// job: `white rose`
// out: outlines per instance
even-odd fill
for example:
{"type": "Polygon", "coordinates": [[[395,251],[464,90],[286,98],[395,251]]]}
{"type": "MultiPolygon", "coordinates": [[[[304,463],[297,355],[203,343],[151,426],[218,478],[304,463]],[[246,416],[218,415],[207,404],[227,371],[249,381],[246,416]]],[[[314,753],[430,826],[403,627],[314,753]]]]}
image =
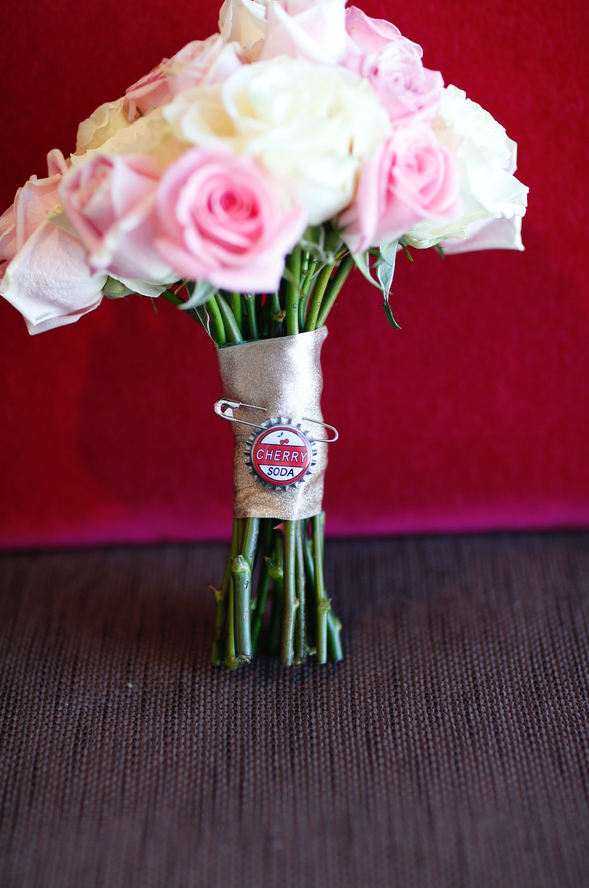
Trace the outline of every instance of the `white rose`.
{"type": "Polygon", "coordinates": [[[390,132],[388,117],[371,85],[353,73],[341,67],[322,66],[284,57],[242,67],[222,84],[184,91],[162,110],[176,138],[192,145],[226,144],[236,153],[254,156],[273,174],[289,183],[293,201],[307,210],[310,224],[317,224],[331,218],[348,205],[354,194],[360,166],[390,132]]]}
{"type": "Polygon", "coordinates": [[[513,249],[522,251],[524,248],[521,237],[522,218],[514,215],[510,218],[502,217],[471,223],[465,227],[466,236],[464,239],[450,238],[441,242],[440,246],[446,254],[456,254],[489,249],[513,249]]]}
{"type": "Polygon", "coordinates": [[[461,171],[462,212],[458,220],[447,225],[440,225],[427,221],[420,222],[407,233],[406,240],[415,247],[427,248],[447,239],[454,239],[441,245],[446,252],[464,252],[477,249],[498,248],[524,249],[521,242],[521,219],[526,212],[528,188],[512,175],[516,168],[516,143],[507,137],[505,129],[478,104],[466,98],[465,92],[449,85],[443,92],[439,113],[433,124],[437,137],[454,155],[461,171]]]}
{"type": "Polygon", "coordinates": [[[248,58],[252,57],[251,50],[254,45],[264,37],[266,28],[266,0],[225,0],[220,10],[219,17],[219,29],[222,39],[226,42],[237,42],[242,48],[248,58]]]}

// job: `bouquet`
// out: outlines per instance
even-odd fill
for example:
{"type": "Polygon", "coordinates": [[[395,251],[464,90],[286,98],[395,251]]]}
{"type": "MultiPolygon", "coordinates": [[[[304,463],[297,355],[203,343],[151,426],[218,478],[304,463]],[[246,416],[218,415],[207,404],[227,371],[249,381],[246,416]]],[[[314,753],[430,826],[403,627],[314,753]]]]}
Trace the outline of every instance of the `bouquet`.
{"type": "Polygon", "coordinates": [[[75,153],[66,159],[57,148],[49,152],[47,178],[30,177],[0,220],[0,293],[22,313],[31,334],[73,322],[98,307],[103,297],[120,298],[131,294],[169,300],[202,325],[217,349],[223,396],[214,406],[218,415],[231,421],[235,439],[233,533],[224,576],[213,592],[218,605],[211,661],[233,668],[248,662],[261,645],[278,654],[283,665],[303,662],[312,653],[320,664],[342,656],[339,628],[323,578],[324,520],[322,497],[327,448],[338,435],[322,418],[320,353],[329,313],[350,272],[356,268],[380,291],[388,323],[397,326],[388,301],[397,253],[430,247],[447,254],[494,247],[522,250],[521,227],[529,190],[515,178],[516,146],[493,117],[423,64],[421,48],[387,21],[373,19],[338,0],[226,0],[220,11],[218,34],[191,42],[131,86],[119,100],[102,105],[79,126],[75,153]]]}

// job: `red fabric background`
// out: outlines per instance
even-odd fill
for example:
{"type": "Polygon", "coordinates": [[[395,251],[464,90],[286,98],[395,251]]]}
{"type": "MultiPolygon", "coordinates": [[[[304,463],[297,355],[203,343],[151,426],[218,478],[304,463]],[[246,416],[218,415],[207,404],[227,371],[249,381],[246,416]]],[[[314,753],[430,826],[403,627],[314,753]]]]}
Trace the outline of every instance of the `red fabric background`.
{"type": "MultiPolygon", "coordinates": [[[[589,525],[589,294],[585,239],[587,191],[586,109],[588,9],[581,0],[556,8],[547,0],[516,6],[506,0],[482,0],[473,7],[456,0],[443,3],[387,4],[366,0],[365,12],[390,19],[424,48],[425,62],[489,110],[519,144],[519,178],[530,186],[530,207],[522,228],[526,253],[488,252],[441,260],[432,252],[417,254],[413,265],[399,259],[392,306],[403,329],[397,333],[387,325],[377,292],[352,276],[329,323],[330,334],[324,349],[324,416],[341,431],[341,440],[331,447],[325,501],[331,535],[589,525]]],[[[105,302],[77,324],[29,338],[19,313],[0,299],[1,424],[0,429],[0,546],[8,547],[124,541],[193,540],[222,537],[230,534],[231,435],[211,409],[219,392],[213,348],[199,326],[166,303],[155,312],[146,299],[105,302]]],[[[1,60],[4,101],[0,209],[11,204],[16,188],[34,172],[44,176],[47,150],[73,151],[77,123],[190,39],[203,38],[216,29],[215,5],[178,0],[174,3],[109,0],[89,5],[60,0],[41,5],[25,0],[4,10],[1,60]]]]}

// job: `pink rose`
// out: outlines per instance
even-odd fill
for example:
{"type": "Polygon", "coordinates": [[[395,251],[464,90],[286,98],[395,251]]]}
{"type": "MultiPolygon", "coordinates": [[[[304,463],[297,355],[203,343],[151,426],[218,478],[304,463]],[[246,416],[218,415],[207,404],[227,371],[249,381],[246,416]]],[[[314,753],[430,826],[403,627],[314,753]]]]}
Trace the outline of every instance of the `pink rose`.
{"type": "Polygon", "coordinates": [[[62,181],[59,192],[65,214],[88,252],[88,260],[91,268],[105,270],[117,277],[150,281],[154,283],[170,283],[176,279],[170,268],[153,249],[153,241],[158,229],[156,206],[156,194],[162,170],[155,161],[146,155],[97,155],[89,161],[77,164],[62,181]]]}
{"type": "Polygon", "coordinates": [[[58,186],[63,174],[68,170],[61,151],[53,150],[48,154],[48,178],[40,179],[34,176],[17,192],[14,203],[0,218],[0,294],[23,314],[30,334],[34,334],[73,322],[99,305],[107,275],[103,273],[93,274],[88,265],[84,248],[74,236],[58,228],[47,220],[47,213],[54,210],[59,201],[58,186]]]}
{"type": "Polygon", "coordinates": [[[124,106],[129,121],[135,120],[138,110],[143,117],[151,110],[162,106],[171,100],[171,95],[168,83],[162,67],[169,59],[164,59],[161,64],[154,68],[126,90],[124,106]]]}
{"type": "Polygon", "coordinates": [[[354,203],[340,216],[339,223],[343,228],[343,236],[352,253],[359,253],[371,246],[389,243],[399,238],[420,219],[453,219],[460,212],[460,174],[449,152],[440,144],[428,125],[419,125],[415,127],[401,127],[394,131],[392,136],[362,168],[354,203]]]}
{"type": "Polygon", "coordinates": [[[346,28],[348,36],[348,51],[344,64],[360,76],[369,80],[378,94],[392,121],[398,123],[418,116],[425,119],[434,117],[439,106],[443,87],[443,79],[440,73],[423,67],[421,47],[402,36],[399,30],[388,21],[371,19],[354,6],[346,11],[346,28]]]}
{"type": "Polygon", "coordinates": [[[224,81],[228,76],[241,67],[244,62],[238,43],[225,43],[219,34],[215,34],[203,41],[193,41],[188,44],[162,66],[172,97],[188,88],[207,85],[224,81]]]}
{"type": "MultiPolygon", "coordinates": [[[[401,31],[394,25],[386,20],[370,18],[358,8],[351,6],[346,9],[346,30],[356,50],[362,53],[375,52],[384,48],[393,41],[406,39],[402,37],[401,31]]],[[[421,47],[413,43],[420,56],[422,55],[421,47]]]]}
{"type": "Polygon", "coordinates": [[[284,0],[268,4],[265,36],[259,56],[259,60],[268,60],[282,55],[321,64],[338,64],[344,61],[346,52],[345,11],[345,0],[284,0]]]}
{"type": "Polygon", "coordinates": [[[170,102],[175,95],[188,88],[221,82],[242,65],[243,61],[236,43],[227,44],[220,35],[216,34],[203,41],[192,41],[185,46],[169,59],[165,59],[154,69],[126,90],[124,107],[130,121],[136,117],[138,111],[143,115],[170,102]]]}
{"type": "Polygon", "coordinates": [[[262,170],[251,157],[234,155],[225,149],[191,149],[168,168],[162,177],[158,197],[158,208],[165,232],[155,243],[163,259],[171,264],[179,274],[193,280],[203,279],[220,288],[253,292],[274,291],[279,285],[284,268],[285,256],[299,240],[307,224],[306,215],[300,208],[292,209],[286,207],[279,183],[262,170]]]}

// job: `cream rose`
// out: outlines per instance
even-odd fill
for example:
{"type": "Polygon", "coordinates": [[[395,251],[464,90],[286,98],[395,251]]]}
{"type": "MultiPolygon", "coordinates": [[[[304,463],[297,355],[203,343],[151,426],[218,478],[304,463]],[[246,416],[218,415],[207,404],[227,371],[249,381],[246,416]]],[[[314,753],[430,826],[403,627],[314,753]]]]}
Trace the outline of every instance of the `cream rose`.
{"type": "Polygon", "coordinates": [[[222,39],[226,42],[237,42],[244,51],[247,57],[251,59],[251,51],[253,46],[264,37],[266,29],[266,10],[267,4],[266,0],[225,0],[220,10],[219,17],[219,29],[222,39]]]}
{"type": "Polygon", "coordinates": [[[242,67],[222,84],[184,91],[161,111],[177,140],[196,146],[225,144],[237,154],[247,154],[256,158],[272,174],[288,184],[293,202],[307,210],[310,224],[318,224],[330,218],[347,206],[353,197],[361,163],[372,155],[391,130],[388,117],[371,85],[353,73],[341,67],[313,65],[305,61],[279,57],[268,61],[242,67]]]}
{"type": "Polygon", "coordinates": [[[97,155],[118,154],[146,154],[156,161],[164,168],[179,157],[185,147],[174,138],[170,127],[162,115],[162,108],[158,108],[151,111],[143,117],[138,118],[129,125],[119,128],[105,141],[95,148],[89,148],[82,156],[72,155],[72,161],[73,167],[87,162],[97,155]]]}
{"type": "MultiPolygon", "coordinates": [[[[466,98],[465,92],[449,85],[443,92],[439,113],[433,123],[437,137],[453,154],[461,171],[462,212],[458,220],[447,225],[440,225],[430,221],[423,221],[414,226],[406,235],[407,242],[418,248],[427,248],[447,239],[454,239],[447,252],[457,252],[480,248],[473,244],[467,247],[466,240],[472,235],[478,234],[493,220],[512,220],[509,226],[493,226],[491,230],[501,229],[501,236],[495,245],[486,240],[481,248],[497,247],[523,249],[520,236],[521,220],[526,210],[528,189],[513,174],[516,168],[516,143],[507,137],[505,130],[493,117],[478,104],[466,98]],[[504,235],[507,230],[513,233],[511,240],[504,235]]],[[[484,243],[478,237],[476,243],[484,243]]]]}
{"type": "Polygon", "coordinates": [[[104,103],[95,110],[91,116],[79,124],[76,142],[76,156],[83,156],[87,151],[100,148],[103,144],[109,140],[121,129],[127,128],[131,125],[125,110],[125,96],[113,102],[104,103]]]}

